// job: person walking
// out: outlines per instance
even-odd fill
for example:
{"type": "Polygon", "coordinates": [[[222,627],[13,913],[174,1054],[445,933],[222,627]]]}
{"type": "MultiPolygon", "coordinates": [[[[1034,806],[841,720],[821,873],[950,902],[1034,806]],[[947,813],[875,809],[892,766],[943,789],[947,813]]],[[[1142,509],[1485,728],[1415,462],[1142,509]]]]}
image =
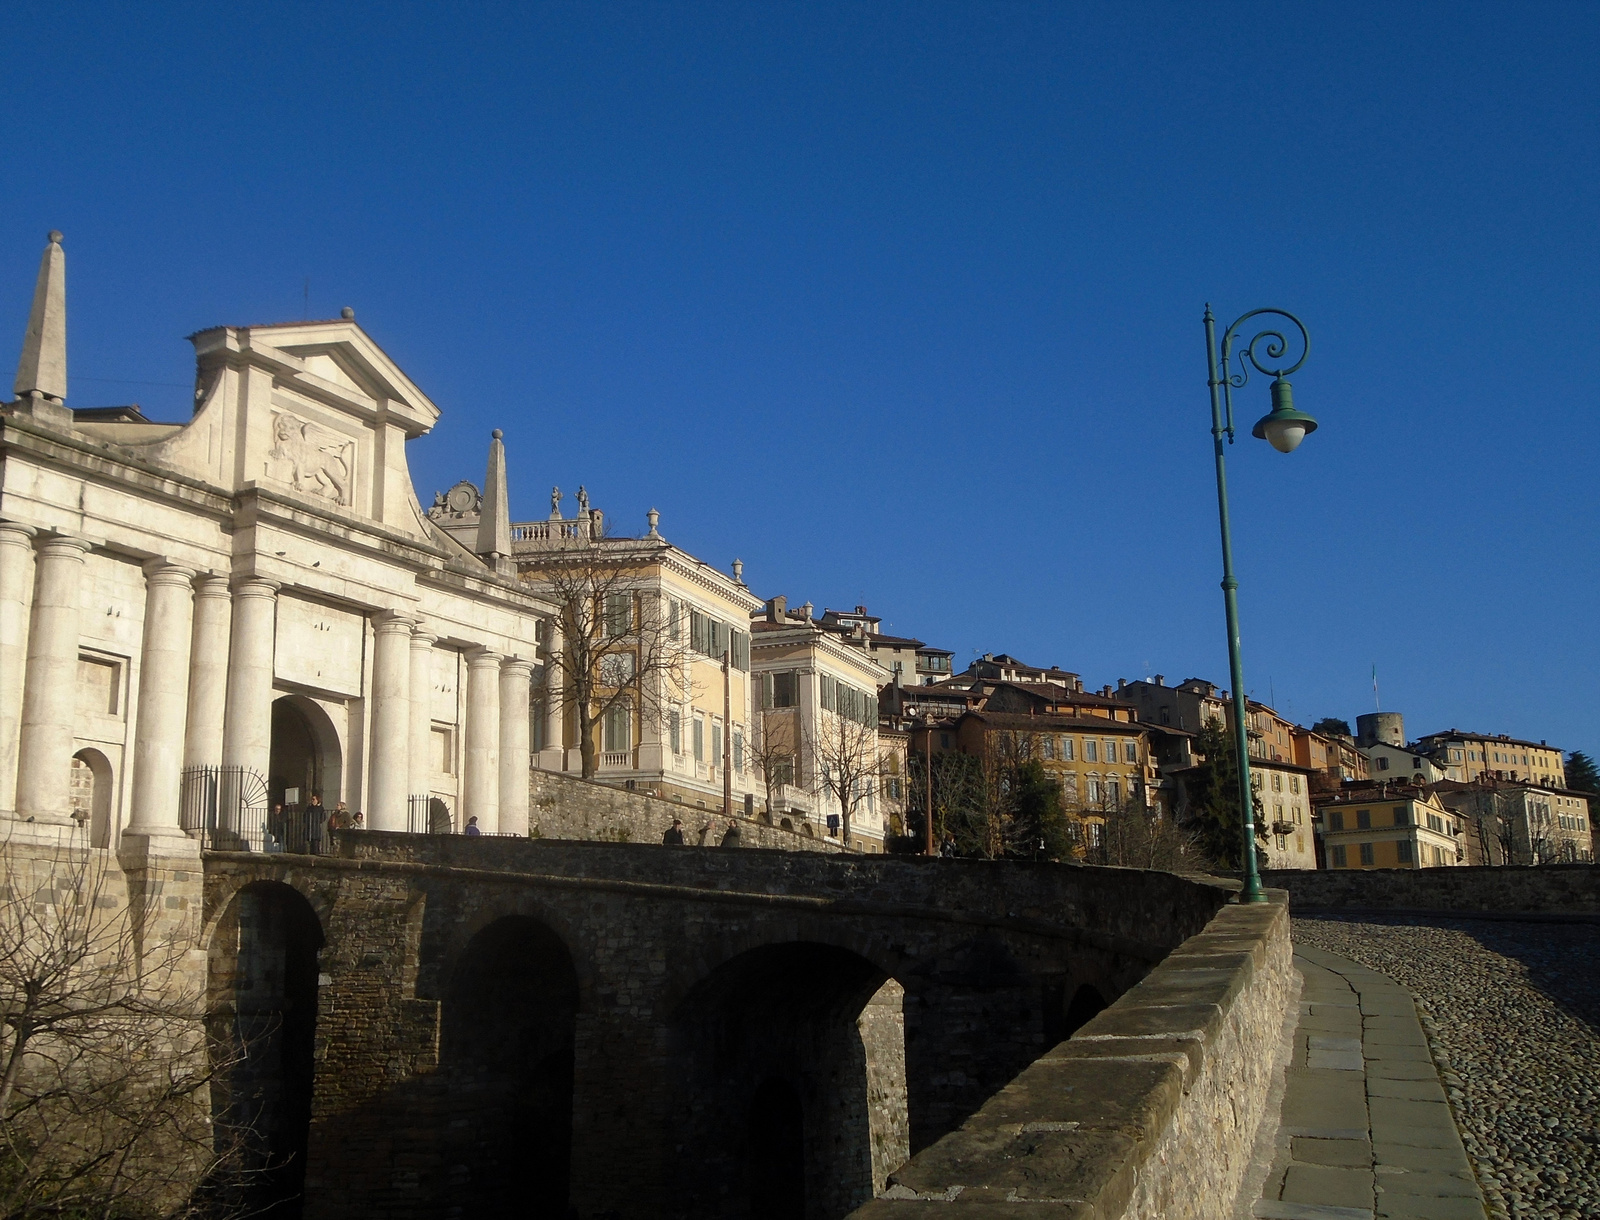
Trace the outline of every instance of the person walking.
{"type": "Polygon", "coordinates": [[[663,845],[672,846],[686,846],[682,826],[682,820],[674,817],[670,826],[663,835],[662,841],[663,845]]]}
{"type": "Polygon", "coordinates": [[[740,844],[740,830],[736,822],[730,820],[720,842],[720,846],[726,848],[738,848],[740,844]]]}
{"type": "Polygon", "coordinates": [[[475,816],[470,816],[463,833],[468,836],[480,836],[481,832],[478,826],[478,818],[475,816]]]}

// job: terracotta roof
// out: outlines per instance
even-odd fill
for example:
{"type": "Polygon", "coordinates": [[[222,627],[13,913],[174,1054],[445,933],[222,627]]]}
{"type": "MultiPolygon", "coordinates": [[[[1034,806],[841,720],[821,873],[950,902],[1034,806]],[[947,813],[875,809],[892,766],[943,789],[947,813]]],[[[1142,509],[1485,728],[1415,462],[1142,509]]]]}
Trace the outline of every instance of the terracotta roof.
{"type": "Polygon", "coordinates": [[[1033,715],[979,711],[970,711],[962,719],[973,718],[998,728],[1032,728],[1038,730],[1066,728],[1100,731],[1115,729],[1123,732],[1142,733],[1148,727],[1138,722],[1115,721],[1099,717],[1074,717],[1053,713],[1033,715]]]}

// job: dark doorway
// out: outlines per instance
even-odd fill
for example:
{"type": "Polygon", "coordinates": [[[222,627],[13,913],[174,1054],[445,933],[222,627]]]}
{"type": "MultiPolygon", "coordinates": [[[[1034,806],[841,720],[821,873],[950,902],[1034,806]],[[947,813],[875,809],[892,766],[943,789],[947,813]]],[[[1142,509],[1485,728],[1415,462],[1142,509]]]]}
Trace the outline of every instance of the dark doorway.
{"type": "Polygon", "coordinates": [[[213,982],[213,1010],[222,1020],[220,1044],[231,1058],[217,1095],[219,1152],[236,1147],[244,1175],[236,1188],[248,1213],[290,1220],[300,1217],[314,1080],[314,1050],[318,997],[318,954],[324,942],[320,923],[306,899],[290,886],[262,881],[240,891],[217,933],[236,945],[231,980],[220,970],[213,982]]]}
{"type": "Polygon", "coordinates": [[[751,1107],[747,1129],[749,1145],[749,1215],[752,1220],[805,1220],[805,1159],[803,1110],[797,1091],[786,1081],[773,1076],[758,1086],[751,1107]]]}
{"type": "Polygon", "coordinates": [[[270,801],[292,807],[300,807],[309,803],[312,794],[322,792],[325,779],[322,753],[308,716],[291,696],[275,700],[272,705],[269,786],[270,801]]]}
{"type": "Polygon", "coordinates": [[[451,1202],[460,1215],[567,1219],[570,1175],[575,1027],[579,985],[569,952],[551,929],[528,917],[508,916],[493,923],[473,937],[455,968],[444,1003],[441,1054],[454,1116],[449,1128],[450,1157],[466,1171],[451,1184],[451,1202]]]}

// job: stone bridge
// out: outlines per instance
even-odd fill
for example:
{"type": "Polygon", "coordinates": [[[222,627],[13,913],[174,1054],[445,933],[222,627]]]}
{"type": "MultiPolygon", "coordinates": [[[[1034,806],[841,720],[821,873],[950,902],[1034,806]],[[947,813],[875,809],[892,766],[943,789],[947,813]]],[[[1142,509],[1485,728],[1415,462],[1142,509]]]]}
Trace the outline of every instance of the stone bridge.
{"type": "Polygon", "coordinates": [[[1210,922],[1230,895],[1220,884],[1173,874],[1011,863],[360,832],[341,835],[328,857],[207,852],[203,872],[212,1028],[254,1039],[224,1103],[251,1114],[285,1168],[262,1184],[263,1197],[304,1194],[303,1215],[319,1217],[841,1217],[875,1197],[906,1158],[952,1132],[1003,1086],[1210,922]]]}

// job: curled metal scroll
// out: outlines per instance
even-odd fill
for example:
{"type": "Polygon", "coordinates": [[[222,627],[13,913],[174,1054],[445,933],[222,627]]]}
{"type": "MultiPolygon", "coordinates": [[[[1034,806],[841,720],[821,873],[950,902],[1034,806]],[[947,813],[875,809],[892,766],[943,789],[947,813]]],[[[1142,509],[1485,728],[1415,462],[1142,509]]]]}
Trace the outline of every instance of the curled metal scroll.
{"type": "Polygon", "coordinates": [[[1240,388],[1248,382],[1250,365],[1264,375],[1275,378],[1288,376],[1300,368],[1309,354],[1310,341],[1307,329],[1294,315],[1280,309],[1258,309],[1245,314],[1229,327],[1222,340],[1221,355],[1225,379],[1232,388],[1240,388]],[[1300,340],[1300,356],[1292,364],[1284,365],[1280,363],[1291,349],[1285,330],[1268,327],[1260,331],[1242,348],[1237,372],[1229,372],[1229,361],[1240,327],[1250,319],[1261,315],[1269,315],[1287,320],[1298,332],[1300,340]]]}

